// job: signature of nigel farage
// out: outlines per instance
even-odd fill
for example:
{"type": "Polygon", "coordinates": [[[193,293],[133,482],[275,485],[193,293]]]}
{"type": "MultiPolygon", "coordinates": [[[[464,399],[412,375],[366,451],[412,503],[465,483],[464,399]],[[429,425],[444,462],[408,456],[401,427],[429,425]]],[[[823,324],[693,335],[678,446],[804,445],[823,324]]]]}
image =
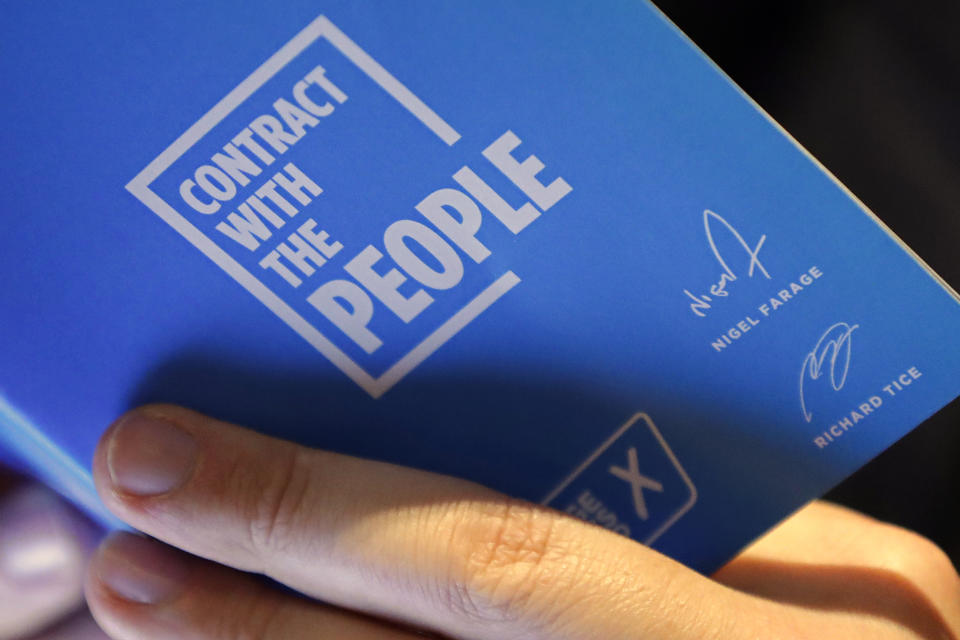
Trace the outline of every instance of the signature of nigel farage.
{"type": "Polygon", "coordinates": [[[712,307],[711,302],[717,297],[727,297],[729,293],[726,288],[729,283],[737,280],[737,276],[720,253],[714,238],[713,225],[719,223],[733,236],[743,249],[749,259],[747,277],[753,277],[755,270],[759,270],[765,278],[770,279],[770,275],[760,261],[758,255],[766,239],[766,234],[761,236],[755,247],[751,247],[736,229],[720,215],[710,210],[704,210],[703,219],[707,240],[714,257],[723,270],[718,281],[709,287],[709,294],[695,294],[684,288],[683,293],[692,300],[690,307],[693,313],[700,317],[705,317],[706,311],[712,307]]]}
{"type": "Polygon", "coordinates": [[[812,413],[807,409],[804,386],[806,380],[815,381],[822,377],[824,373],[829,373],[830,383],[834,391],[839,391],[845,384],[850,365],[851,355],[851,335],[860,325],[838,322],[830,327],[821,337],[812,351],[806,355],[801,372],[799,388],[801,406],[805,420],[809,423],[812,418],[812,413]]]}

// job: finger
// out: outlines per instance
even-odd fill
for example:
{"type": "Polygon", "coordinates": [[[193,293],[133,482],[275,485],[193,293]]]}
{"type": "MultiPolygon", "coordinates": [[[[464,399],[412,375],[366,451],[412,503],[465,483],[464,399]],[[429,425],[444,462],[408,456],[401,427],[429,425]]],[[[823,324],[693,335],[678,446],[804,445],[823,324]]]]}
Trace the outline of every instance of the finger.
{"type": "Polygon", "coordinates": [[[239,637],[265,640],[413,640],[414,634],[281,592],[238,572],[190,556],[144,537],[118,532],[104,543],[91,563],[87,581],[87,599],[97,622],[115,640],[234,640],[239,637]]]}
{"type": "Polygon", "coordinates": [[[242,569],[266,573],[302,592],[326,601],[412,623],[457,637],[500,640],[505,637],[704,638],[721,630],[724,638],[757,637],[747,613],[769,605],[720,586],[670,560],[631,541],[550,510],[519,502],[465,481],[331,453],[308,450],[173,407],[145,407],[123,418],[105,434],[95,458],[95,478],[102,498],[117,515],[143,531],[185,550],[242,569]]]}
{"type": "Polygon", "coordinates": [[[5,497],[0,505],[0,639],[21,638],[46,626],[80,606],[82,599],[83,574],[92,532],[82,519],[49,491],[36,485],[22,485],[5,497]]]}
{"type": "Polygon", "coordinates": [[[887,524],[846,508],[824,502],[813,502],[757,541],[715,575],[715,579],[735,588],[761,596],[820,610],[843,611],[862,616],[866,614],[905,626],[926,637],[960,637],[960,579],[948,557],[931,542],[912,532],[887,524]]]}

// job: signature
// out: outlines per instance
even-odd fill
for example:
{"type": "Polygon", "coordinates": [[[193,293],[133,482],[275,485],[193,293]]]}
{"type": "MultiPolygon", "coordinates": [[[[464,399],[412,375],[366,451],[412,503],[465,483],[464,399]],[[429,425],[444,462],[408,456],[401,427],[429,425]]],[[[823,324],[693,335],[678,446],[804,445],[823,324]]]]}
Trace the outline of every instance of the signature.
{"type": "Polygon", "coordinates": [[[809,423],[812,418],[812,413],[807,409],[804,386],[807,380],[816,381],[828,372],[831,385],[834,391],[838,391],[844,387],[849,369],[851,356],[851,334],[860,326],[840,322],[831,326],[821,337],[812,351],[807,354],[803,363],[800,379],[800,402],[805,420],[809,423]]]}
{"type": "Polygon", "coordinates": [[[715,258],[722,269],[719,280],[709,287],[709,294],[694,294],[688,289],[684,289],[683,293],[692,300],[690,307],[693,313],[701,317],[705,317],[706,311],[712,307],[711,303],[716,298],[728,297],[729,293],[726,286],[731,282],[736,281],[738,277],[721,254],[716,244],[712,225],[719,223],[733,236],[744,250],[749,260],[747,267],[747,276],[752,278],[757,270],[768,280],[770,276],[758,257],[759,253],[766,239],[766,234],[761,236],[755,247],[751,247],[737,230],[720,215],[710,210],[704,210],[703,217],[705,230],[708,243],[715,258]]]}

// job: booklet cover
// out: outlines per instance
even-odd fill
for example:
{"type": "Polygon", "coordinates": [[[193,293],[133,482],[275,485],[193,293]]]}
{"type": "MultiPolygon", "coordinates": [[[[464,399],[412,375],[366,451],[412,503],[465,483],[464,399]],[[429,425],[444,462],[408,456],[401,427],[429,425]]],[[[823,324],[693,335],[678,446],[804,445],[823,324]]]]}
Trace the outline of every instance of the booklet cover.
{"type": "Polygon", "coordinates": [[[960,306],[956,295],[649,3],[310,1],[274,3],[26,3],[7,8],[0,32],[2,231],[0,238],[0,424],[9,454],[110,525],[92,489],[89,466],[96,440],[112,419],[138,402],[172,401],[306,444],[461,476],[584,518],[653,547],[701,571],[713,570],[786,515],[826,491],[960,393],[960,306]]]}

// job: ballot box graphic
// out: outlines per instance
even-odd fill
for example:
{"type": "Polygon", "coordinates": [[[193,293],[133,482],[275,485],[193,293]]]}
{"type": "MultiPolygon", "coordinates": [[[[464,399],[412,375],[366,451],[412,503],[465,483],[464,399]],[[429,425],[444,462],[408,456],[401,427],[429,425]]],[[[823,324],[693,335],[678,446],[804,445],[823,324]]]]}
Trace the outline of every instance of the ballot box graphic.
{"type": "Polygon", "coordinates": [[[644,413],[637,413],[621,426],[542,501],[546,505],[651,545],[696,504],[698,490],[651,417],[644,413]]]}

